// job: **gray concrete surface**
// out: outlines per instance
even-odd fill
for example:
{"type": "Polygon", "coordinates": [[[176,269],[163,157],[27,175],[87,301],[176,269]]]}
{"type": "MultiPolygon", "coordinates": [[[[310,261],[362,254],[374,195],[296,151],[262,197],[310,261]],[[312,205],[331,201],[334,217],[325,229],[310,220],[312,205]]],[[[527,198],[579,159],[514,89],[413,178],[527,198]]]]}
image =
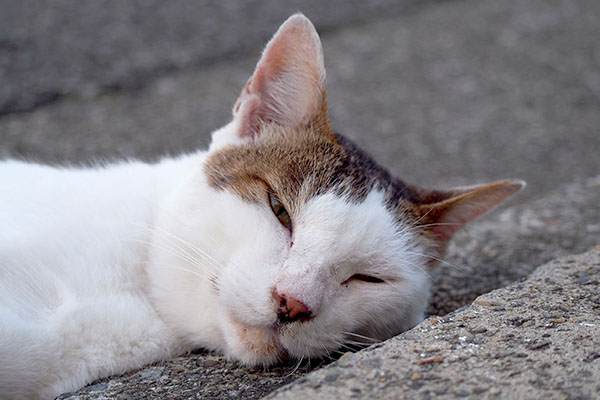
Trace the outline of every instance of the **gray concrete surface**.
{"type": "Polygon", "coordinates": [[[75,0],[52,2],[36,0],[15,1],[1,0],[0,5],[0,70],[0,114],[28,111],[65,96],[96,97],[99,93],[139,89],[155,78],[187,68],[201,67],[256,52],[270,36],[280,23],[292,13],[301,9],[325,30],[366,20],[375,15],[398,13],[417,3],[416,0],[327,1],[309,0],[294,0],[283,3],[275,0],[247,1],[224,0],[214,1],[103,1],[83,2],[75,0]]]}
{"type": "Polygon", "coordinates": [[[479,297],[474,303],[465,309],[442,317],[430,318],[411,330],[388,341],[355,354],[349,353],[343,355],[338,362],[310,374],[266,398],[279,400],[290,399],[427,399],[431,398],[516,399],[590,399],[600,397],[600,253],[600,245],[595,250],[578,256],[569,256],[549,263],[539,268],[525,281],[512,284],[479,297]]]}
{"type": "MultiPolygon", "coordinates": [[[[232,104],[253,68],[264,41],[289,14],[300,9],[312,18],[322,35],[327,66],[330,111],[335,128],[358,142],[394,173],[408,181],[430,187],[449,186],[511,177],[526,179],[530,185],[508,208],[480,221],[456,237],[449,250],[448,262],[431,273],[435,286],[430,313],[442,315],[464,305],[481,294],[528,275],[537,266],[557,256],[582,251],[600,242],[599,178],[600,156],[600,2],[593,0],[495,0],[334,2],[301,1],[203,2],[14,2],[0,1],[0,157],[16,156],[49,163],[88,163],[92,160],[137,157],[149,160],[206,146],[211,131],[228,121],[232,104]]],[[[74,397],[158,398],[185,396],[201,398],[230,397],[258,398],[317,367],[319,361],[295,370],[292,364],[266,371],[241,368],[215,355],[200,353],[100,382],[77,393],[74,397]]],[[[447,389],[447,393],[473,394],[465,381],[447,389]]],[[[416,393],[424,398],[430,381],[415,379],[416,393]]],[[[524,366],[528,357],[510,359],[511,365],[524,366]]],[[[570,390],[568,397],[590,392],[586,382],[584,391],[570,390]]],[[[322,388],[341,385],[337,379],[323,382],[322,388]]],[[[573,371],[586,370],[598,374],[581,362],[573,371]]],[[[497,391],[490,385],[483,395],[490,396],[497,391]]],[[[502,340],[499,345],[511,348],[511,340],[502,340]]],[[[405,335],[420,335],[418,329],[405,335]]],[[[458,332],[461,327],[445,324],[458,332]]]]}

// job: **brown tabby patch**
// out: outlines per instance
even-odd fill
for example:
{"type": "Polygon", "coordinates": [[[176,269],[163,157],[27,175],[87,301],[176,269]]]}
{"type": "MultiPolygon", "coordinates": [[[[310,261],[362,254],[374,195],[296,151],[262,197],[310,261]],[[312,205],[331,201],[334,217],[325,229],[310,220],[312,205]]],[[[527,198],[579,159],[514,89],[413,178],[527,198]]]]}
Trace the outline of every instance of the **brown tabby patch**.
{"type": "Polygon", "coordinates": [[[417,196],[415,190],[396,179],[347,139],[330,131],[328,125],[318,125],[319,132],[315,134],[315,127],[292,129],[283,128],[275,124],[267,124],[255,140],[240,146],[229,146],[212,154],[205,165],[205,172],[212,187],[222,190],[226,189],[236,194],[246,201],[261,204],[268,204],[267,192],[271,191],[282,203],[293,219],[301,205],[316,195],[332,192],[347,197],[349,201],[360,202],[375,188],[385,192],[387,207],[399,217],[417,216],[410,203],[402,200],[417,196]]]}

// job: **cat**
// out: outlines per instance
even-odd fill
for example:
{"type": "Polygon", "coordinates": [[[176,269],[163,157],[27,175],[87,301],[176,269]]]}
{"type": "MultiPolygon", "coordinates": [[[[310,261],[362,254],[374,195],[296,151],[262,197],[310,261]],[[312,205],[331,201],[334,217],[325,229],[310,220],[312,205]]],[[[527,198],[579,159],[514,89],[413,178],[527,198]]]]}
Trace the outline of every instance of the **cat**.
{"type": "Polygon", "coordinates": [[[323,55],[319,36],[308,18],[296,13],[285,22],[268,43],[253,73],[234,106],[232,122],[213,133],[209,149],[149,164],[133,160],[89,168],[53,167],[11,160],[0,163],[0,398],[48,398],[77,389],[99,378],[121,373],[198,348],[215,350],[246,365],[270,365],[287,358],[299,359],[322,356],[348,342],[384,340],[421,322],[429,295],[428,271],[442,255],[453,233],[466,223],[506,200],[525,185],[517,179],[440,191],[423,189],[397,180],[345,137],[333,132],[328,118],[323,55]]]}

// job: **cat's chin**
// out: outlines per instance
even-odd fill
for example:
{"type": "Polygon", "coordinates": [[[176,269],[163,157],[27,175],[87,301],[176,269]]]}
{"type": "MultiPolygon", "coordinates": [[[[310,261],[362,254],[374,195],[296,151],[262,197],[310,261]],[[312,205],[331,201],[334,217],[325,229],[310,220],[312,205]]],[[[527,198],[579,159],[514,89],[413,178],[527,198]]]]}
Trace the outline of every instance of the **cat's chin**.
{"type": "Polygon", "coordinates": [[[250,367],[258,366],[267,367],[292,359],[305,359],[323,356],[326,348],[332,350],[338,346],[334,345],[341,340],[334,336],[322,338],[310,334],[306,335],[304,323],[297,322],[292,324],[257,327],[245,324],[232,318],[228,322],[228,332],[223,336],[227,338],[227,348],[225,352],[229,358],[250,367]]]}
{"type": "Polygon", "coordinates": [[[269,327],[253,327],[234,320],[230,320],[233,330],[231,340],[227,340],[228,350],[228,356],[248,366],[261,366],[265,367],[270,366],[288,358],[288,354],[281,345],[277,330],[269,327]]]}

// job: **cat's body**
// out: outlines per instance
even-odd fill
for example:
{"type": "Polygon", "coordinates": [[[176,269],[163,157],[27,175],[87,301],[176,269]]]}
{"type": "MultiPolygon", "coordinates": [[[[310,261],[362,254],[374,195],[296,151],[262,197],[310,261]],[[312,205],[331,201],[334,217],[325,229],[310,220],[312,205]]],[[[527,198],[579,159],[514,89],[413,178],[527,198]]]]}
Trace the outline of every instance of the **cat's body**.
{"type": "Polygon", "coordinates": [[[420,322],[430,294],[426,268],[441,255],[454,230],[514,194],[523,184],[516,180],[448,191],[425,191],[396,180],[348,141],[332,132],[327,118],[323,60],[319,39],[307,18],[296,15],[286,22],[268,45],[259,64],[235,106],[233,121],[213,134],[211,149],[150,165],[134,161],[88,169],[50,167],[13,161],[0,162],[0,398],[48,398],[77,388],[97,378],[122,372],[199,347],[216,350],[249,365],[269,365],[285,357],[299,358],[323,355],[359,338],[385,339],[420,322]]]}
{"type": "Polygon", "coordinates": [[[0,193],[0,332],[0,398],[31,398],[55,396],[68,389],[80,387],[94,378],[126,371],[177,353],[181,348],[149,302],[147,276],[144,271],[148,260],[149,228],[163,199],[161,194],[170,193],[182,171],[174,162],[150,166],[139,163],[125,163],[107,168],[81,169],[56,169],[44,166],[13,162],[0,168],[0,182],[12,188],[0,193]]]}

